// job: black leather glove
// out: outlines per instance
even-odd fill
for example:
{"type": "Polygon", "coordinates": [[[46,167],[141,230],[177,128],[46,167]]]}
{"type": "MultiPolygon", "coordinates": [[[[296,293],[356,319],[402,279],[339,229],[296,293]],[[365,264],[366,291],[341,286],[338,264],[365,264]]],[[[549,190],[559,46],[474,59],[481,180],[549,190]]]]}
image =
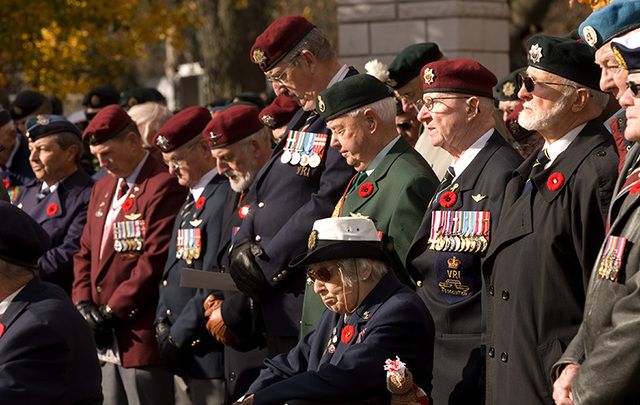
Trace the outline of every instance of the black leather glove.
{"type": "Polygon", "coordinates": [[[254,244],[247,240],[245,240],[233,246],[230,252],[230,274],[239,290],[257,302],[270,286],[255,259],[256,255],[260,254],[261,250],[259,246],[254,244]]]}
{"type": "Polygon", "coordinates": [[[171,336],[171,331],[169,319],[163,318],[157,320],[155,323],[155,333],[161,358],[171,371],[177,374],[179,373],[179,358],[180,350],[171,336]]]}
{"type": "MultiPolygon", "coordinates": [[[[109,324],[111,320],[105,317],[106,310],[99,309],[93,302],[85,301],[76,303],[76,307],[87,322],[94,333],[94,338],[98,349],[105,349],[110,347],[113,341],[113,333],[109,324]]],[[[105,309],[109,307],[103,306],[105,309]]]]}

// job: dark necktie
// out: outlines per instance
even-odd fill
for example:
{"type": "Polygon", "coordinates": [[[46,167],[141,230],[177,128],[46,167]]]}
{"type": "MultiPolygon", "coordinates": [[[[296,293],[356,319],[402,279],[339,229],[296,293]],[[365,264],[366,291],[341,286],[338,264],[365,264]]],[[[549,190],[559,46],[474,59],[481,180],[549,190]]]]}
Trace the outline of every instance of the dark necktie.
{"type": "Polygon", "coordinates": [[[366,172],[367,171],[360,171],[356,176],[349,189],[347,193],[348,194],[359,188],[365,181],[368,176],[366,172]]]}
{"type": "Polygon", "coordinates": [[[117,198],[118,200],[125,196],[129,188],[127,183],[125,179],[121,178],[118,190],[117,198]]]}
{"type": "Polygon", "coordinates": [[[534,164],[531,169],[530,173],[523,189],[523,194],[529,190],[532,186],[532,179],[541,172],[544,168],[546,164],[550,162],[550,158],[547,152],[546,148],[540,151],[537,156],[534,164]]]}
{"type": "Polygon", "coordinates": [[[41,191],[41,192],[37,194],[37,201],[39,202],[52,192],[51,191],[50,188],[46,188],[42,190],[41,191]]]}
{"type": "Polygon", "coordinates": [[[301,127],[301,131],[306,131],[311,125],[315,119],[318,115],[316,111],[314,110],[312,110],[309,115],[306,119],[304,124],[302,128],[301,127]]]}
{"type": "Polygon", "coordinates": [[[452,182],[455,177],[455,171],[453,166],[449,166],[440,184],[437,189],[437,190],[432,199],[431,205],[435,208],[439,201],[439,196],[448,188],[449,188],[452,182]]]}

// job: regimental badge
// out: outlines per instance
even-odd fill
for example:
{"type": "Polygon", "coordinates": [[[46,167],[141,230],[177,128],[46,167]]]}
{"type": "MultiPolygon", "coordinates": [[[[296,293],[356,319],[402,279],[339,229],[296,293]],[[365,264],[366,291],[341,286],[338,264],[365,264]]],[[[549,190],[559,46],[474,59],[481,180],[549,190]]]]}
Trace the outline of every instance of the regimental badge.
{"type": "Polygon", "coordinates": [[[487,196],[482,194],[475,194],[477,195],[472,195],[472,199],[476,202],[479,202],[487,198],[487,196]]]}
{"type": "Polygon", "coordinates": [[[20,107],[16,106],[13,107],[13,112],[17,115],[22,115],[22,109],[20,107]]]}
{"type": "Polygon", "coordinates": [[[595,30],[592,26],[585,26],[583,29],[583,37],[585,38],[585,42],[592,47],[596,47],[595,46],[598,40],[597,36],[597,32],[595,30]]]}
{"type": "Polygon", "coordinates": [[[217,144],[218,140],[222,138],[223,134],[215,134],[211,131],[209,134],[209,139],[208,137],[209,144],[210,146],[214,146],[217,144]]]}
{"type": "Polygon", "coordinates": [[[262,50],[258,48],[253,51],[252,56],[254,63],[261,65],[265,63],[267,58],[263,50],[262,50]]]}
{"type": "Polygon", "coordinates": [[[443,253],[437,253],[436,257],[437,279],[440,292],[440,297],[450,304],[464,300],[473,294],[478,283],[473,279],[475,265],[479,266],[479,259],[473,255],[464,253],[454,255],[443,253]]]}
{"type": "Polygon", "coordinates": [[[169,145],[169,141],[165,136],[161,135],[157,137],[156,142],[157,146],[164,151],[166,151],[169,145]]]}
{"type": "Polygon", "coordinates": [[[98,107],[100,104],[101,100],[99,96],[94,94],[90,99],[90,103],[92,107],[98,107]]]}
{"type": "Polygon", "coordinates": [[[508,81],[504,83],[502,87],[502,91],[505,96],[510,97],[515,93],[516,88],[513,82],[509,81],[508,81]]]}
{"type": "Polygon", "coordinates": [[[138,100],[134,97],[130,97],[127,103],[129,107],[132,107],[138,104],[138,100]]]}
{"type": "Polygon", "coordinates": [[[619,274],[623,267],[625,254],[627,245],[627,239],[623,237],[609,236],[607,238],[602,252],[598,269],[598,277],[602,279],[614,282],[619,282],[620,280],[619,274]]]}
{"type": "Polygon", "coordinates": [[[50,122],[48,118],[46,116],[42,115],[38,115],[36,118],[36,123],[44,126],[49,124],[50,122]]]}
{"type": "Polygon", "coordinates": [[[131,214],[125,215],[125,219],[129,220],[130,221],[135,221],[141,218],[142,215],[139,213],[134,213],[136,214],[131,214]]]}
{"type": "Polygon", "coordinates": [[[532,45],[529,51],[528,56],[532,63],[539,63],[543,56],[542,49],[539,45],[538,43],[532,45]]]}
{"type": "Polygon", "coordinates": [[[424,71],[423,76],[424,82],[429,85],[433,83],[436,77],[434,72],[433,69],[429,68],[426,68],[424,71]]]}
{"type": "Polygon", "coordinates": [[[317,245],[318,231],[313,229],[309,236],[308,241],[308,249],[311,250],[315,249],[315,248],[317,245]]]}
{"type": "Polygon", "coordinates": [[[261,119],[264,124],[272,129],[276,127],[276,121],[273,116],[266,114],[261,119]]]}
{"type": "Polygon", "coordinates": [[[326,106],[320,95],[318,95],[317,99],[317,103],[318,111],[322,113],[326,111],[326,106]]]}
{"type": "Polygon", "coordinates": [[[626,62],[619,51],[616,47],[611,47],[613,53],[620,67],[626,70],[627,70],[627,66],[626,62]]]}

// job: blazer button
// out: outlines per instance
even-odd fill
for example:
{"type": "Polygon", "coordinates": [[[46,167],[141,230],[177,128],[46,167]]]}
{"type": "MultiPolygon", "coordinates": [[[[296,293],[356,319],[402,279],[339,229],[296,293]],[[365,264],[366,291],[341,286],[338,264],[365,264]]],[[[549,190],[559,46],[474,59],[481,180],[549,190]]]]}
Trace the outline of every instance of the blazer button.
{"type": "Polygon", "coordinates": [[[260,242],[261,241],[261,237],[260,235],[256,235],[254,239],[255,239],[256,242],[260,242]]]}
{"type": "Polygon", "coordinates": [[[419,280],[416,282],[416,286],[418,287],[422,287],[423,283],[423,281],[419,280]]]}
{"type": "Polygon", "coordinates": [[[501,295],[502,299],[506,301],[509,300],[510,296],[509,292],[507,290],[503,290],[501,295]]]}
{"type": "Polygon", "coordinates": [[[492,296],[494,296],[494,287],[495,286],[491,285],[489,287],[489,294],[492,296]]]}
{"type": "Polygon", "coordinates": [[[500,358],[501,361],[505,363],[508,362],[508,354],[506,352],[502,352],[500,358]]]}
{"type": "Polygon", "coordinates": [[[172,313],[170,309],[166,309],[166,314],[167,316],[171,316],[171,312],[172,313]]]}
{"type": "Polygon", "coordinates": [[[494,358],[495,354],[495,349],[494,347],[490,347],[488,351],[488,355],[490,358],[494,358]]]}
{"type": "Polygon", "coordinates": [[[235,381],[236,377],[236,373],[235,372],[231,372],[229,377],[230,381],[235,381]]]}
{"type": "Polygon", "coordinates": [[[167,287],[168,286],[168,282],[166,279],[162,281],[162,283],[163,287],[167,287]]]}
{"type": "Polygon", "coordinates": [[[273,277],[272,280],[273,282],[277,282],[278,280],[278,278],[277,277],[273,277]]]}
{"type": "Polygon", "coordinates": [[[606,154],[606,151],[598,151],[597,154],[597,156],[602,157],[606,156],[607,152],[606,154]]]}
{"type": "Polygon", "coordinates": [[[101,286],[97,286],[96,289],[96,290],[99,295],[102,291],[102,287],[101,286]]]}
{"type": "Polygon", "coordinates": [[[257,204],[259,208],[263,208],[265,205],[265,203],[261,201],[262,202],[260,202],[257,204]]]}

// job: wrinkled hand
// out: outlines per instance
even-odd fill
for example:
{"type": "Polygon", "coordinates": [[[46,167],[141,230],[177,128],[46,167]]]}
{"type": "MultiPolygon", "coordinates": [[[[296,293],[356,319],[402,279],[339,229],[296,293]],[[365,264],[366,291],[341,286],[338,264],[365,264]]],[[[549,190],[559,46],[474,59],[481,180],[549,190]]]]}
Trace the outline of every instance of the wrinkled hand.
{"type": "MultiPolygon", "coordinates": [[[[222,300],[217,299],[212,302],[208,309],[205,311],[205,315],[208,319],[206,325],[206,327],[210,334],[219,342],[224,345],[232,346],[239,343],[239,339],[225,324],[221,312],[222,300]]],[[[206,307],[206,300],[205,305],[206,307]]]]}
{"type": "Polygon", "coordinates": [[[251,298],[257,301],[265,292],[270,286],[255,259],[256,254],[260,251],[260,247],[247,240],[240,243],[234,246],[230,253],[230,274],[239,290],[251,298]]]}
{"type": "Polygon", "coordinates": [[[568,364],[563,370],[558,378],[554,383],[553,388],[553,399],[557,405],[573,405],[573,400],[571,392],[571,385],[579,369],[579,365],[573,364],[568,364]]]}
{"type": "Polygon", "coordinates": [[[171,330],[169,321],[165,318],[163,318],[156,321],[155,326],[155,333],[161,358],[166,365],[173,371],[177,370],[179,366],[179,349],[171,336],[171,330]]]}

